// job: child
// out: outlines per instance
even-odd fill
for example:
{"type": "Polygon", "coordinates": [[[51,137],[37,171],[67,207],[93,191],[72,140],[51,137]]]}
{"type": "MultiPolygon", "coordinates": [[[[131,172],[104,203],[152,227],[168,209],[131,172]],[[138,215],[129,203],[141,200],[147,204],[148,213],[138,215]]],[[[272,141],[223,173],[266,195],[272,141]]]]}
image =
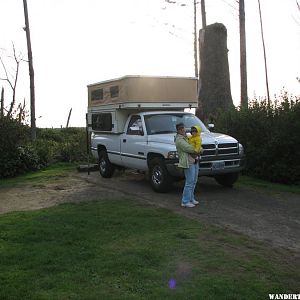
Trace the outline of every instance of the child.
{"type": "Polygon", "coordinates": [[[196,125],[191,127],[191,135],[188,139],[189,144],[193,145],[195,151],[200,154],[200,153],[202,149],[201,129],[200,127],[196,125]]]}

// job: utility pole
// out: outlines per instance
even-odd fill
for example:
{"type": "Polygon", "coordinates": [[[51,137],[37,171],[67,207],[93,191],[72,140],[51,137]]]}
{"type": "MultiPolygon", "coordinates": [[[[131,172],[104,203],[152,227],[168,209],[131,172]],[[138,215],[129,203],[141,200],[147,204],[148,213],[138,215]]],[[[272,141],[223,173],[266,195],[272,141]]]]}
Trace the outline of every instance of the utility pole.
{"type": "Polygon", "coordinates": [[[194,62],[195,76],[198,80],[199,75],[198,68],[198,53],[197,48],[198,50],[197,43],[197,3],[196,1],[198,0],[194,0],[194,62]]]}
{"type": "Polygon", "coordinates": [[[258,0],[259,12],[260,17],[261,33],[263,48],[264,55],[265,73],[266,86],[267,92],[268,106],[270,106],[270,100],[269,89],[268,78],[267,65],[266,54],[264,38],[263,30],[262,17],[261,11],[260,0],[258,0]]]}
{"type": "Polygon", "coordinates": [[[31,117],[31,138],[33,141],[36,140],[36,129],[35,108],[35,96],[34,77],[34,73],[32,55],[31,43],[30,34],[29,20],[28,17],[27,0],[23,0],[24,11],[25,21],[25,29],[27,42],[28,58],[29,69],[30,85],[30,97],[31,117]]]}
{"type": "Polygon", "coordinates": [[[239,12],[240,34],[240,69],[241,91],[241,107],[246,108],[248,108],[248,103],[247,84],[247,71],[246,50],[246,44],[245,23],[245,17],[244,0],[239,0],[239,12]]]}
{"type": "Polygon", "coordinates": [[[203,30],[206,26],[206,17],[205,4],[205,0],[201,0],[201,7],[202,23],[202,28],[203,30]]]}

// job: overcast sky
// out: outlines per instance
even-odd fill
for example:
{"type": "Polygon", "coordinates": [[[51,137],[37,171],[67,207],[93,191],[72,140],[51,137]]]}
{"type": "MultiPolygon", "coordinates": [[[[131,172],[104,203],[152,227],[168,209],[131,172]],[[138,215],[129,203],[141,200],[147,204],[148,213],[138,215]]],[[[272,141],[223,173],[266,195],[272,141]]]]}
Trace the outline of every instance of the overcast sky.
{"type": "MultiPolygon", "coordinates": [[[[87,107],[87,85],[95,82],[128,75],[194,76],[193,47],[193,0],[181,0],[186,6],[168,4],[162,0],[27,0],[29,13],[35,78],[37,127],[56,127],[65,126],[70,108],[73,109],[69,126],[84,126],[87,107]]],[[[266,46],[271,95],[279,94],[283,87],[294,94],[300,95],[300,85],[295,79],[300,76],[300,13],[297,8],[295,0],[261,0],[266,46]]],[[[235,0],[206,0],[207,24],[218,22],[225,24],[228,31],[228,49],[232,94],[235,106],[240,104],[239,37],[238,6],[235,0]]],[[[257,1],[253,0],[245,0],[247,48],[248,88],[249,97],[266,95],[262,46],[257,1]]],[[[12,41],[18,52],[22,52],[27,59],[26,40],[24,28],[23,0],[0,0],[0,54],[9,70],[15,65],[9,57],[12,53],[12,41]]],[[[21,65],[17,96],[19,101],[25,99],[30,107],[28,66],[24,61],[21,65]]],[[[3,80],[0,84],[6,87],[6,105],[10,96],[8,87],[3,80]]],[[[198,24],[201,28],[201,13],[199,4],[198,17],[198,24]]],[[[0,69],[0,77],[4,76],[2,67],[0,69]]]]}

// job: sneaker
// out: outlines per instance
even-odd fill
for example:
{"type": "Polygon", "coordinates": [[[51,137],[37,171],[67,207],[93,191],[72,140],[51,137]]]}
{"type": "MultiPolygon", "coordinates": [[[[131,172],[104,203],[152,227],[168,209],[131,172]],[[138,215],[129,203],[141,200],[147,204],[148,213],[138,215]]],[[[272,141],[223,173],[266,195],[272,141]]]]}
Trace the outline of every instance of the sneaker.
{"type": "Polygon", "coordinates": [[[181,205],[182,207],[191,208],[196,206],[194,204],[189,202],[190,203],[182,203],[181,205]]]}
{"type": "Polygon", "coordinates": [[[199,201],[193,200],[191,203],[195,205],[199,204],[199,201]]]}

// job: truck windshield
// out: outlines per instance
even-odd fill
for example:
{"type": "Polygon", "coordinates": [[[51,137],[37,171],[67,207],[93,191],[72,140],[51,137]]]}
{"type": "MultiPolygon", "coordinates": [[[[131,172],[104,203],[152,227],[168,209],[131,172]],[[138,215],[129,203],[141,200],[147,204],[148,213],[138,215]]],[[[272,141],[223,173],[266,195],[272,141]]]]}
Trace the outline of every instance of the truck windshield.
{"type": "Polygon", "coordinates": [[[149,135],[157,134],[176,133],[176,124],[180,123],[184,124],[187,131],[189,131],[191,127],[196,125],[200,126],[203,132],[209,132],[208,130],[199,118],[192,114],[188,113],[168,113],[164,114],[158,114],[146,115],[144,116],[147,133],[149,135]]]}

